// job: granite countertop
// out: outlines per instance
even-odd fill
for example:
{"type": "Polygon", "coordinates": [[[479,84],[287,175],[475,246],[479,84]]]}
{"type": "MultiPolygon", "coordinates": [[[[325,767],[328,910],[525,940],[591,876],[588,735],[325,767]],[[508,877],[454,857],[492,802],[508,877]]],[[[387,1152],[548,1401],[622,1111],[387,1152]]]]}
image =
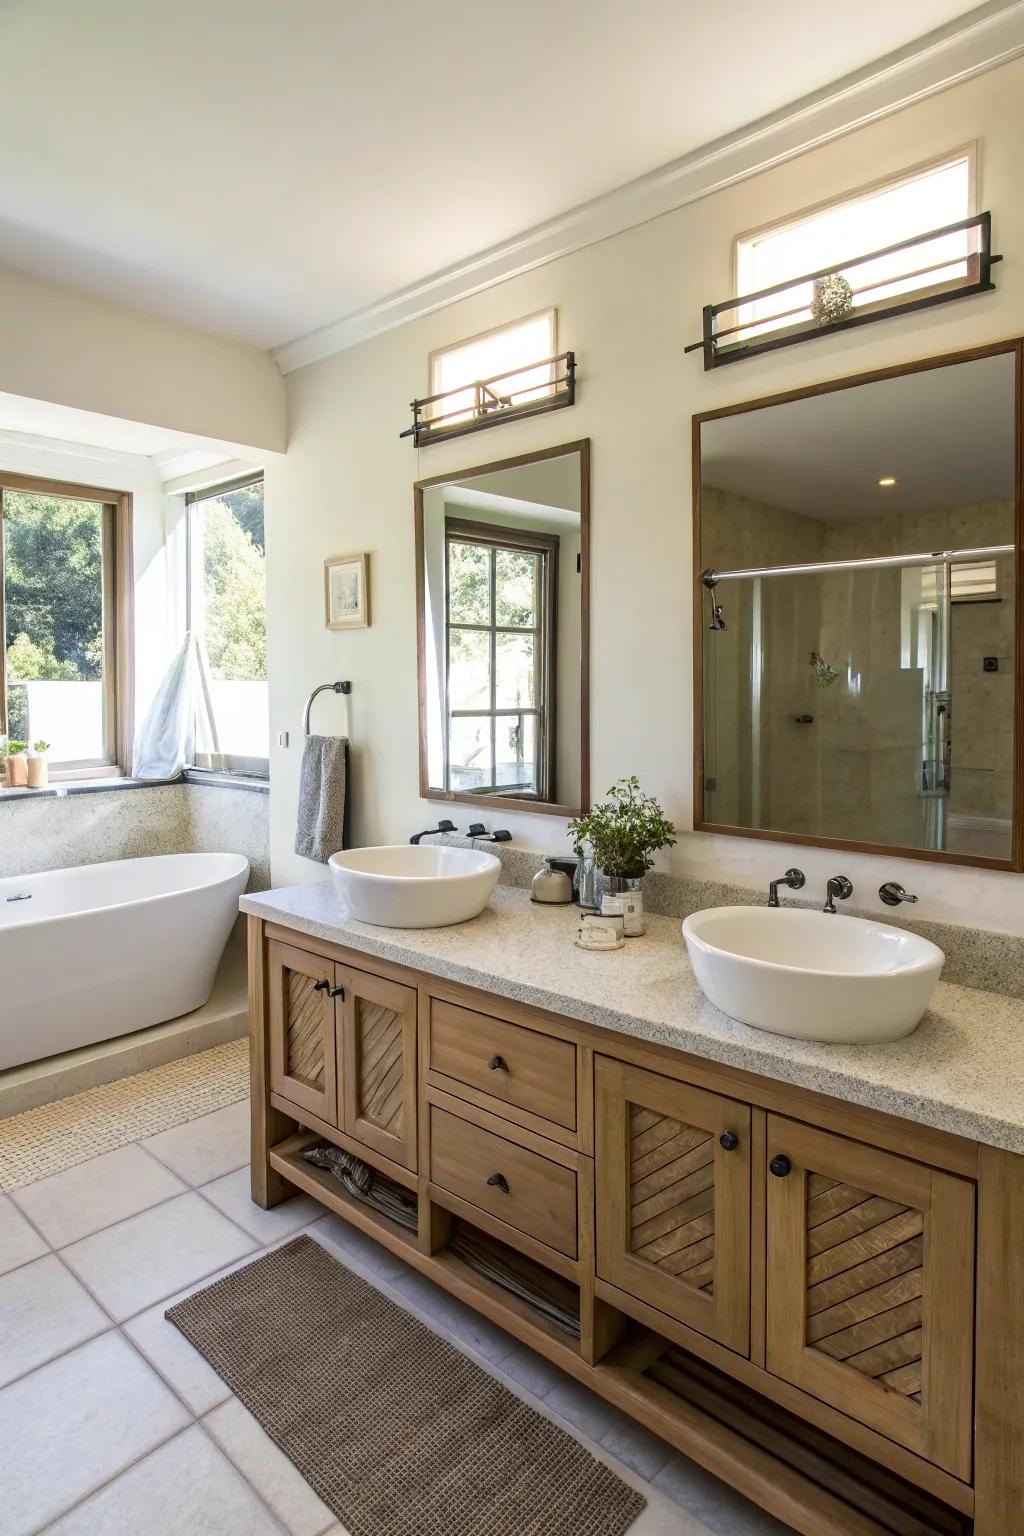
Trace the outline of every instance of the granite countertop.
{"type": "Polygon", "coordinates": [[[332,884],[327,881],[243,896],[240,905],[245,912],[373,956],[643,1040],[673,1046],[698,1056],[1024,1154],[1024,1000],[939,982],[930,1009],[915,1032],[902,1041],[881,1045],[829,1045],[772,1035],[731,1020],[705,998],[691,969],[677,919],[649,915],[647,935],[608,953],[580,950],[574,943],[578,914],[576,907],[531,905],[528,891],[498,886],[482,916],[459,926],[423,930],[386,929],[353,921],[332,884]]]}

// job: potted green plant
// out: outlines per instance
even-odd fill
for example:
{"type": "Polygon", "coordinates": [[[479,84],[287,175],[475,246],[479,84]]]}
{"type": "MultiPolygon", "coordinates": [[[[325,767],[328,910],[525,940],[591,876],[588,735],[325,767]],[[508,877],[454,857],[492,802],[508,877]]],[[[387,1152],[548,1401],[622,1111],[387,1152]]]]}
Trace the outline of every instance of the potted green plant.
{"type": "Polygon", "coordinates": [[[37,740],[33,745],[29,755],[27,767],[28,775],[28,785],[32,788],[42,788],[48,786],[48,766],[46,756],[50,743],[44,740],[37,740]]]}
{"type": "Polygon", "coordinates": [[[26,743],[12,738],[7,742],[6,751],[6,779],[8,787],[23,787],[27,785],[27,770],[26,743]]]}
{"type": "Polygon", "coordinates": [[[641,791],[638,778],[634,775],[618,780],[610,789],[605,800],[595,806],[585,815],[570,821],[568,831],[578,856],[589,850],[603,877],[605,891],[613,894],[638,889],[643,876],[653,865],[653,854],[663,847],[675,845],[677,828],[664,815],[657,800],[641,791]]]}

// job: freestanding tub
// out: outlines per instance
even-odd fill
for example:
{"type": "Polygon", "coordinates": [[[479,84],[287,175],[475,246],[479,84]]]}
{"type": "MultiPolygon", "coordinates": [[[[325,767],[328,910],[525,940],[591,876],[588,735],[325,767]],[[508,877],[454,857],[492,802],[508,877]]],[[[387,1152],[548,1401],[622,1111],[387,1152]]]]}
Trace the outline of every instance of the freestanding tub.
{"type": "Polygon", "coordinates": [[[0,880],[0,1070],[141,1029],[185,1014],[207,1002],[248,876],[249,862],[239,854],[183,853],[117,861],[0,880]]]}

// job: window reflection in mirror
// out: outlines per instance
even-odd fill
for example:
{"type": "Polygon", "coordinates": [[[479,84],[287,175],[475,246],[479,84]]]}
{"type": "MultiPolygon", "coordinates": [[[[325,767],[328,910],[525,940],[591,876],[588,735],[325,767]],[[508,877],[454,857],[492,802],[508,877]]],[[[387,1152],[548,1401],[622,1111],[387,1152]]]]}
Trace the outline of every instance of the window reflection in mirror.
{"type": "Polygon", "coordinates": [[[1017,605],[1016,343],[987,355],[704,418],[699,422],[700,484],[698,597],[701,606],[703,768],[698,789],[697,823],[803,839],[927,851],[972,862],[1010,862],[1013,852],[1017,605]]]}
{"type": "Polygon", "coordinates": [[[434,798],[497,802],[573,812],[587,803],[586,713],[583,696],[586,596],[587,444],[575,444],[521,460],[510,460],[446,480],[422,482],[416,489],[416,516],[422,556],[419,573],[421,730],[421,792],[434,798]]]}

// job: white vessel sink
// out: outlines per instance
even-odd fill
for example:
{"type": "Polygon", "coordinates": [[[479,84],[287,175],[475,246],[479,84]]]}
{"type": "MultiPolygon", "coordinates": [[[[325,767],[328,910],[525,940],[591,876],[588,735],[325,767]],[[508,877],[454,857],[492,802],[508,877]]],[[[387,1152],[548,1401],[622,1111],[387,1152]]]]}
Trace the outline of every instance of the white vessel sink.
{"type": "Polygon", "coordinates": [[[682,929],[697,980],[711,1002],[739,1021],[773,1033],[825,1042],[850,1043],[891,1041],[911,1033],[926,1011],[944,962],[944,953],[930,941],[882,922],[801,909],[739,906],[704,910],[685,918],[682,929]]]}
{"type": "Polygon", "coordinates": [[[343,896],[352,916],[357,920],[386,927],[425,928],[456,924],[474,918],[483,910],[497,882],[501,867],[498,858],[481,851],[432,845],[394,845],[358,849],[335,853],[328,859],[335,885],[343,896]]]}

